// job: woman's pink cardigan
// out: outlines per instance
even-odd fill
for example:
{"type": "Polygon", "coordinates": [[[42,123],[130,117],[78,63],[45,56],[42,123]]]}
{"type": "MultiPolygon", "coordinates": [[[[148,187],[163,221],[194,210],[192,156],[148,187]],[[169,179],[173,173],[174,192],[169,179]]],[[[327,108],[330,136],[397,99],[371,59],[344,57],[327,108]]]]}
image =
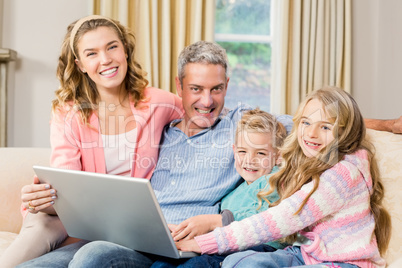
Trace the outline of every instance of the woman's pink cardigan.
{"type": "MultiPolygon", "coordinates": [[[[50,139],[52,151],[50,163],[52,167],[100,173],[106,173],[106,167],[101,135],[99,131],[99,123],[98,116],[94,112],[89,119],[89,125],[83,125],[79,112],[69,105],[68,108],[60,109],[54,113],[50,126],[50,139]]],[[[183,113],[181,99],[172,93],[155,88],[150,87],[145,89],[145,101],[141,102],[134,108],[134,103],[130,103],[136,124],[137,132],[137,142],[134,151],[134,161],[131,173],[131,177],[143,178],[150,179],[157,162],[159,150],[159,146],[164,126],[173,120],[182,117],[183,113]]],[[[28,212],[24,207],[23,216],[28,212]]]]}

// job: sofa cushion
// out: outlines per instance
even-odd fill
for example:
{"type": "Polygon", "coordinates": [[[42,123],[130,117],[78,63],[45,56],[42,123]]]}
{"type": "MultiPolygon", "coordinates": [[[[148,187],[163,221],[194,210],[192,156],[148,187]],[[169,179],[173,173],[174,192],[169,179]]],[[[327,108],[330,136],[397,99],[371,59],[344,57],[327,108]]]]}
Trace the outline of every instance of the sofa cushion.
{"type": "Polygon", "coordinates": [[[2,212],[0,215],[0,230],[8,232],[18,233],[22,223],[22,217],[20,211],[20,207],[21,201],[20,197],[21,189],[24,185],[31,183],[34,173],[32,167],[34,165],[44,165],[49,166],[50,158],[50,148],[0,148],[0,208],[2,212]]]}
{"type": "Polygon", "coordinates": [[[384,204],[391,215],[392,221],[392,232],[391,239],[388,250],[385,257],[388,264],[392,263],[402,256],[402,232],[400,231],[402,228],[402,212],[401,208],[402,200],[402,196],[401,192],[402,186],[402,135],[397,135],[387,132],[368,130],[367,133],[367,137],[375,147],[375,157],[379,167],[380,173],[385,189],[385,195],[384,204]]]}
{"type": "Polygon", "coordinates": [[[0,256],[14,240],[17,236],[19,234],[11,232],[6,232],[0,231],[0,256]]]}

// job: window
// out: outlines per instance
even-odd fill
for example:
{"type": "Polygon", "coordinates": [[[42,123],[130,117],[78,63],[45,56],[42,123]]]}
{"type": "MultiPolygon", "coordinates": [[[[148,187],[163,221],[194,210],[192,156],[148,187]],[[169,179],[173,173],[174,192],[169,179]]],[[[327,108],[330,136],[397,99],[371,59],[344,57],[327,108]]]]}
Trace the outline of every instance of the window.
{"type": "Polygon", "coordinates": [[[229,72],[230,80],[228,89],[228,93],[225,99],[225,106],[229,108],[235,107],[239,102],[248,104],[253,107],[258,106],[263,110],[270,112],[270,101],[271,51],[270,14],[271,0],[216,0],[215,41],[225,48],[228,56],[229,64],[229,72]]]}

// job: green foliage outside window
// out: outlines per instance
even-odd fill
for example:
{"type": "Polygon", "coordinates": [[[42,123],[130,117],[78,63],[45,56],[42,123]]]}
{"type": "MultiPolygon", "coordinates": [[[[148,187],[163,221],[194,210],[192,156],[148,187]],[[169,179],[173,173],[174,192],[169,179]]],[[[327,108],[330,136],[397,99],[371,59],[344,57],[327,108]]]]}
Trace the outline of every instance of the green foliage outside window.
{"type": "Polygon", "coordinates": [[[215,34],[233,34],[242,35],[245,40],[233,41],[217,41],[226,51],[228,56],[230,68],[230,76],[229,91],[226,98],[227,107],[232,108],[239,102],[246,103],[252,106],[259,106],[262,110],[270,111],[270,93],[271,45],[267,43],[250,42],[245,35],[257,35],[268,36],[270,33],[270,0],[216,0],[216,11],[215,34]]]}
{"type": "Polygon", "coordinates": [[[270,35],[270,0],[216,0],[216,18],[215,33],[240,34],[247,34],[270,35]]]}

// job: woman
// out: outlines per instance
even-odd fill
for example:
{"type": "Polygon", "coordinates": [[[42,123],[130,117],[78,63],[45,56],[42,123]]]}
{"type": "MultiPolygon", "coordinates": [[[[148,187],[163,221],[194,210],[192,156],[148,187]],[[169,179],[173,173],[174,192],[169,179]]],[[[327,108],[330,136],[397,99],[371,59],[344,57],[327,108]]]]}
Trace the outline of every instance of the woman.
{"type": "MultiPolygon", "coordinates": [[[[158,158],[158,148],[163,128],[166,124],[182,115],[181,99],[173,94],[147,86],[146,74],[135,60],[135,38],[131,31],[116,21],[105,17],[95,15],[83,18],[69,25],[62,47],[57,70],[60,87],[56,92],[56,98],[52,104],[51,137],[51,166],[61,168],[144,178],[150,179],[158,158]]],[[[49,185],[43,184],[35,176],[33,184],[22,187],[22,210],[24,221],[20,234],[0,259],[3,267],[11,267],[39,256],[58,247],[75,241],[65,241],[67,235],[52,205],[57,197],[57,191],[49,185]]]]}

